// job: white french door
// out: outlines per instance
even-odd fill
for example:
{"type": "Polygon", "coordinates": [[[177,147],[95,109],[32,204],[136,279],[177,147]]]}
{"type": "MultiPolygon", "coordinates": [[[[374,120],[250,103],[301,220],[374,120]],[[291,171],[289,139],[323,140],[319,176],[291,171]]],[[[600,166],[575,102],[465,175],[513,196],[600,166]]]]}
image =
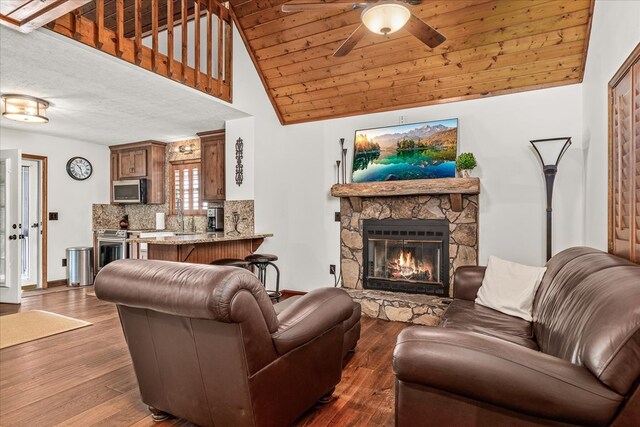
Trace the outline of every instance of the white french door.
{"type": "Polygon", "coordinates": [[[21,150],[0,150],[0,302],[19,304],[21,299],[20,258],[20,217],[21,205],[20,201],[21,187],[20,175],[21,169],[21,150]]]}
{"type": "Polygon", "coordinates": [[[22,224],[20,243],[20,257],[21,261],[20,266],[21,282],[22,286],[36,285],[41,288],[42,284],[40,280],[41,251],[40,249],[42,235],[40,231],[42,224],[41,213],[42,215],[40,194],[41,188],[40,181],[41,183],[40,161],[36,160],[23,158],[21,166],[21,226],[22,224]]]}

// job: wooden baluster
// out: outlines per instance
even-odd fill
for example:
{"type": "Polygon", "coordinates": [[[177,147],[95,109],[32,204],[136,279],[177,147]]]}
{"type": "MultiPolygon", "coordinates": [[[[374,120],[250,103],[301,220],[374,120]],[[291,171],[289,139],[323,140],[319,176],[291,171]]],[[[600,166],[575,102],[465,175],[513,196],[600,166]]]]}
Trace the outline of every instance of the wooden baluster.
{"type": "Polygon", "coordinates": [[[182,0],[181,16],[182,34],[182,41],[181,39],[182,47],[181,76],[182,83],[187,81],[186,73],[187,63],[187,52],[188,40],[187,25],[188,17],[187,0],[182,0]]]}
{"type": "Polygon", "coordinates": [[[124,13],[123,0],[116,0],[116,53],[118,57],[122,57],[123,52],[124,32],[124,13]]]}
{"type": "Polygon", "coordinates": [[[223,7],[218,3],[218,47],[217,80],[217,87],[216,96],[220,96],[222,93],[223,69],[223,58],[224,48],[223,44],[224,30],[224,21],[222,17],[223,13],[222,12],[223,7]]]}
{"type": "Polygon", "coordinates": [[[209,94],[212,89],[212,75],[213,71],[212,66],[212,36],[213,38],[212,29],[212,20],[213,0],[207,0],[207,59],[207,81],[206,90],[209,94]]]}
{"type": "Polygon", "coordinates": [[[200,37],[201,39],[200,30],[200,0],[195,0],[194,5],[194,80],[195,88],[199,90],[200,82],[200,37]]]}
{"type": "Polygon", "coordinates": [[[227,11],[227,16],[228,20],[225,29],[225,36],[226,34],[225,43],[225,81],[229,87],[229,97],[231,97],[232,66],[232,57],[233,37],[232,26],[233,22],[228,12],[227,11]]]}
{"type": "Polygon", "coordinates": [[[142,57],[142,0],[135,0],[134,11],[134,24],[135,34],[134,49],[135,61],[136,65],[140,65],[142,57]]]}
{"type": "Polygon", "coordinates": [[[173,74],[172,70],[174,61],[174,6],[173,4],[174,0],[167,0],[167,43],[168,61],[167,65],[168,69],[168,77],[172,78],[173,74]]]}
{"type": "Polygon", "coordinates": [[[95,42],[96,48],[100,49],[103,45],[104,31],[104,0],[96,0],[96,23],[95,42]]]}
{"type": "Polygon", "coordinates": [[[81,34],[79,30],[79,26],[82,24],[80,23],[81,17],[81,13],[80,9],[77,9],[72,12],[73,32],[73,38],[78,41],[80,40],[81,34]]]}
{"type": "Polygon", "coordinates": [[[158,0],[151,0],[152,24],[152,69],[155,73],[158,68],[158,56],[159,52],[158,39],[158,11],[159,7],[158,0]]]}

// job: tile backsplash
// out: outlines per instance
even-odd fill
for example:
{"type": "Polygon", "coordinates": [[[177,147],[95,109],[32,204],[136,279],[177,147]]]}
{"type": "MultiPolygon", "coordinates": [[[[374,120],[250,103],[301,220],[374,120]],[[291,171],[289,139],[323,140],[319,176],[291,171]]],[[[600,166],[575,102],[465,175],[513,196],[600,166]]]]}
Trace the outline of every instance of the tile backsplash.
{"type": "Polygon", "coordinates": [[[237,200],[233,201],[224,201],[224,228],[225,234],[232,235],[236,233],[239,235],[250,235],[254,234],[254,200],[237,200]]]}

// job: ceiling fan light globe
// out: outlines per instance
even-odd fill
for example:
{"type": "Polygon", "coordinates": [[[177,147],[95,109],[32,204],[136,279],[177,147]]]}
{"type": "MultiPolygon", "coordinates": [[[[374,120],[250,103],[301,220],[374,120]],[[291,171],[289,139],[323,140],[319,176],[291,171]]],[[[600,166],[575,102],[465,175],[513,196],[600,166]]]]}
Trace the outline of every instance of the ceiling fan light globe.
{"type": "Polygon", "coordinates": [[[402,28],[410,18],[411,14],[407,7],[398,2],[384,2],[375,4],[366,8],[362,13],[361,18],[365,26],[371,31],[377,34],[391,34],[402,28]]]}

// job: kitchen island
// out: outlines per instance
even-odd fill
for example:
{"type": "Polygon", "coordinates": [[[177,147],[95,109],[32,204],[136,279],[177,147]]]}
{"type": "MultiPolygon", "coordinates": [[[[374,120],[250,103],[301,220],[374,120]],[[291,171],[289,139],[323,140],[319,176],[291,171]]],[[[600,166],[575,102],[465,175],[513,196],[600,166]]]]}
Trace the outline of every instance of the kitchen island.
{"type": "Polygon", "coordinates": [[[219,259],[230,258],[244,259],[248,255],[254,253],[266,238],[274,235],[268,233],[244,235],[232,235],[221,233],[195,233],[150,237],[134,237],[127,239],[131,249],[130,257],[137,258],[204,264],[208,264],[219,259]]]}

